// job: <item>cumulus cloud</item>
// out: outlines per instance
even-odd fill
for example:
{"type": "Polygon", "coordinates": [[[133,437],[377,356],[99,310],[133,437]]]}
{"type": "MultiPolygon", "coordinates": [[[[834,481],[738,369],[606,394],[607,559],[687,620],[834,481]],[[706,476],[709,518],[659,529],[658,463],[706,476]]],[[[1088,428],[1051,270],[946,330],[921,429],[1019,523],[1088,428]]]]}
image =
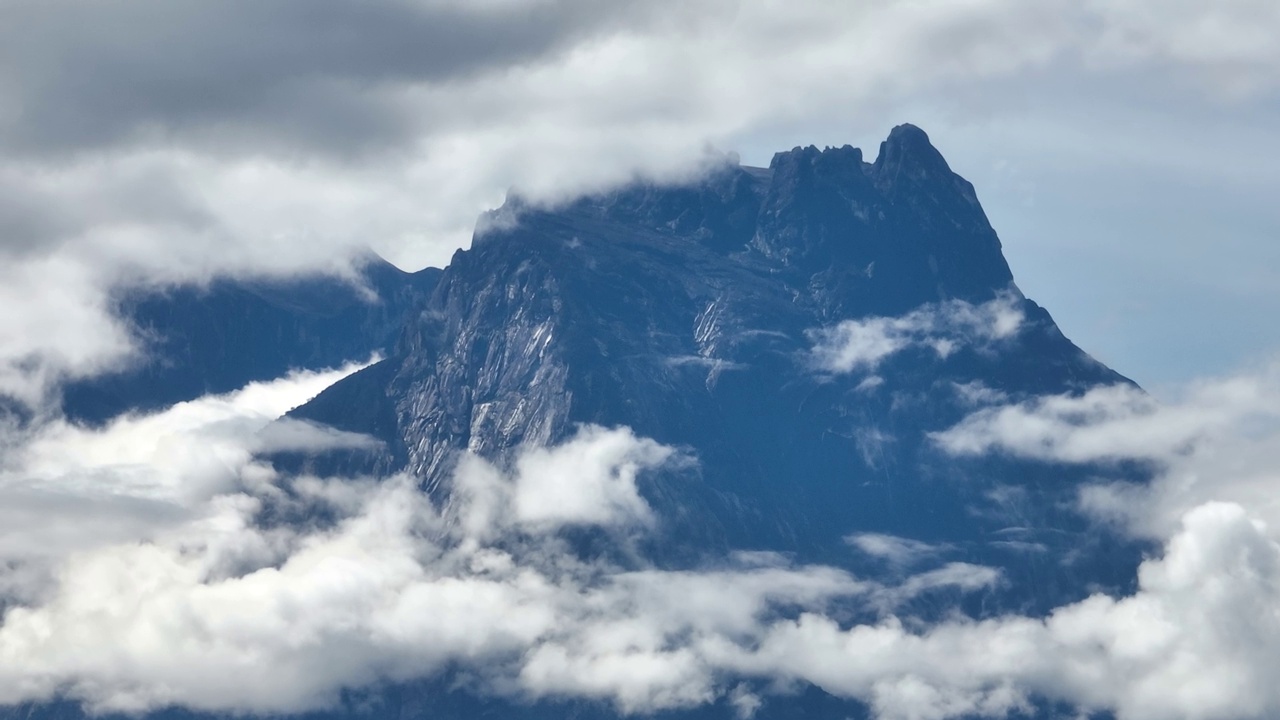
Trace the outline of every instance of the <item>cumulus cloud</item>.
{"type": "Polygon", "coordinates": [[[54,259],[49,261],[5,264],[0,268],[0,301],[13,310],[0,315],[0,397],[11,397],[28,406],[37,406],[44,400],[47,389],[63,379],[90,376],[121,366],[133,358],[136,349],[128,331],[113,315],[107,295],[93,280],[87,269],[76,263],[54,259]]]}
{"type": "Polygon", "coordinates": [[[610,430],[597,426],[585,426],[570,440],[551,448],[529,447],[516,458],[514,470],[509,475],[478,456],[468,454],[461,459],[451,485],[456,515],[468,539],[487,541],[513,529],[545,532],[568,526],[628,527],[652,525],[655,519],[647,502],[640,495],[636,478],[641,471],[677,462],[677,451],[646,438],[639,438],[626,428],[610,430]]]}
{"type": "Polygon", "coordinates": [[[1010,292],[988,302],[976,305],[960,300],[926,305],[900,317],[873,317],[843,321],[833,327],[810,331],[812,361],[818,369],[833,373],[872,371],[887,357],[912,347],[928,347],[943,359],[965,345],[982,348],[1016,336],[1024,319],[1020,296],[1010,292]]]}
{"type": "Polygon", "coordinates": [[[615,519],[645,523],[653,522],[653,518],[646,502],[640,497],[636,483],[637,472],[643,468],[658,466],[668,461],[675,451],[650,440],[637,438],[628,431],[610,433],[597,428],[587,428],[571,442],[549,450],[530,450],[517,461],[517,481],[514,497],[514,515],[520,523],[556,525],[567,524],[606,524],[615,519]]]}
{"type": "Polygon", "coordinates": [[[779,617],[806,611],[823,614],[833,602],[855,599],[871,611],[887,611],[933,587],[981,590],[997,580],[996,570],[955,563],[915,576],[894,587],[860,580],[837,568],[793,565],[779,555],[745,552],[704,568],[665,571],[633,557],[628,564],[579,558],[561,528],[646,529],[655,519],[636,484],[643,473],[691,461],[674,450],[620,428],[585,427],[559,446],[525,448],[507,468],[464,453],[455,470],[448,502],[425,495],[411,478],[284,478],[254,454],[265,448],[363,444],[370,440],[272,420],[353,367],[327,373],[309,373],[179,405],[154,414],[125,416],[94,430],[54,421],[35,430],[6,457],[3,481],[5,508],[26,521],[0,535],[0,584],[7,606],[0,629],[0,703],[40,700],[60,693],[102,711],[142,711],[175,704],[202,710],[271,713],[325,707],[344,689],[429,676],[446,667],[463,667],[480,679],[479,691],[526,698],[587,697],[608,701],[624,712],[651,712],[724,700],[748,715],[768,693],[732,681],[735,672],[717,655],[720,644],[748,647],[779,617]],[[38,509],[23,493],[61,497],[49,510],[65,521],[93,517],[92,524],[34,523],[38,509]],[[260,521],[268,506],[332,520],[300,527],[260,521]]]}

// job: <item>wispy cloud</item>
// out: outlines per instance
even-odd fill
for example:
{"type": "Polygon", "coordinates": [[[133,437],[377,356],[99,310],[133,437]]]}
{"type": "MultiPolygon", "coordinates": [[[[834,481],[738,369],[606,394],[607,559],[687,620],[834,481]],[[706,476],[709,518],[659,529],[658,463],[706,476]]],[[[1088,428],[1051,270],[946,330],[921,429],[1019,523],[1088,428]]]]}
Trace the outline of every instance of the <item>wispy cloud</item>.
{"type": "Polygon", "coordinates": [[[1079,395],[1050,396],[978,409],[953,427],[932,436],[943,450],[959,456],[1002,453],[1049,462],[1100,463],[1114,467],[1126,461],[1149,463],[1157,468],[1156,481],[1149,487],[1107,482],[1105,477],[1085,490],[1082,501],[1094,511],[1127,521],[1144,534],[1166,537],[1184,514],[1200,504],[1216,500],[1239,503],[1272,526],[1280,527],[1280,504],[1272,499],[1280,442],[1280,374],[1275,365],[1225,378],[1195,382],[1165,403],[1131,386],[1100,387],[1079,395]]]}
{"type": "MultiPolygon", "coordinates": [[[[348,370],[302,375],[180,405],[155,415],[127,416],[95,431],[56,422],[27,439],[4,472],[6,499],[34,488],[66,499],[54,512],[70,520],[76,503],[93,506],[98,520],[61,539],[29,526],[0,536],[8,610],[0,627],[0,702],[40,700],[59,692],[101,710],[139,711],[176,704],[197,709],[246,712],[290,712],[332,704],[341,689],[428,676],[447,666],[464,667],[483,681],[477,691],[524,697],[586,697],[606,700],[627,713],[686,707],[724,699],[746,712],[772,692],[741,680],[723,652],[753,646],[781,618],[805,611],[823,614],[832,602],[854,600],[872,611],[886,610],[938,586],[980,591],[996,579],[995,570],[955,564],[909,578],[897,586],[862,581],[837,568],[793,565],[780,556],[759,553],[731,556],[704,568],[663,571],[635,557],[628,564],[579,558],[559,532],[572,525],[626,534],[660,529],[636,482],[643,473],[690,461],[671,449],[622,429],[587,427],[559,446],[525,448],[506,469],[471,455],[460,456],[444,506],[423,493],[411,478],[283,478],[255,456],[265,432],[277,448],[281,431],[272,418],[348,370]],[[258,514],[272,504],[333,520],[319,526],[262,525],[258,514]]],[[[302,443],[359,441],[301,428],[302,443]]],[[[299,428],[287,427],[285,440],[297,445],[299,428]]],[[[30,521],[36,507],[17,508],[30,521]]]]}
{"type": "Polygon", "coordinates": [[[931,544],[918,540],[879,533],[858,533],[844,538],[846,542],[868,556],[883,560],[897,567],[906,567],[922,561],[934,558],[952,549],[946,545],[931,544]]]}
{"type": "MultiPolygon", "coordinates": [[[[407,478],[282,478],[252,455],[269,420],[337,375],[308,375],[181,405],[158,415],[125,418],[97,431],[54,426],[12,457],[5,476],[8,498],[37,487],[71,500],[53,510],[64,518],[106,491],[114,500],[97,504],[114,527],[84,526],[81,536],[33,545],[23,532],[0,536],[8,610],[0,627],[0,702],[39,700],[60,693],[100,709],[137,711],[174,704],[216,711],[289,712],[332,704],[342,689],[429,676],[446,667],[465,668],[477,681],[470,691],[523,698],[595,698],[635,714],[726,701],[747,716],[793,682],[814,684],[835,695],[867,703],[883,718],[940,718],[976,714],[1000,716],[1044,699],[1130,719],[1264,717],[1280,708],[1269,670],[1280,651],[1280,547],[1245,498],[1273,486],[1208,478],[1194,493],[1180,483],[1173,462],[1202,463],[1219,457],[1210,446],[1258,443],[1257,458],[1274,457],[1273,438],[1253,422],[1274,378],[1264,375],[1204,385],[1187,395],[1187,406],[1221,408],[1214,414],[1160,406],[1113,389],[1089,397],[1042,400],[1008,407],[1068,418],[1076,433],[1098,424],[1111,434],[1135,432],[1128,446],[1139,458],[1159,455],[1173,470],[1146,491],[1152,517],[1181,508],[1162,538],[1164,551],[1141,565],[1136,593],[1126,596],[1095,595],[1040,617],[1005,616],[978,621],[956,615],[929,623],[897,615],[904,602],[933,591],[985,592],[1007,581],[994,569],[948,560],[948,548],[888,535],[853,535],[851,546],[899,567],[896,584],[869,581],[832,567],[794,565],[780,556],[752,552],[681,570],[651,567],[641,558],[589,561],[575,553],[560,531],[572,525],[627,535],[661,528],[640,492],[643,475],[689,459],[623,428],[586,427],[560,446],[524,448],[508,467],[464,454],[454,472],[451,501],[441,506],[407,478]],[[327,524],[298,527],[260,524],[261,509],[275,502],[333,519],[327,524]],[[1188,434],[1180,417],[1200,416],[1204,432],[1188,434]],[[1144,428],[1170,412],[1169,433],[1144,428]],[[850,624],[849,607],[878,619],[850,624]],[[1188,452],[1184,437],[1200,437],[1188,452]]],[[[1038,451],[1053,461],[1115,458],[1125,452],[1112,443],[1038,451]]],[[[979,422],[988,407],[952,429],[988,432],[986,444],[955,446],[958,452],[987,451],[1013,439],[979,422]]]]}
{"type": "Polygon", "coordinates": [[[833,327],[810,330],[811,360],[818,369],[834,373],[872,371],[885,359],[908,348],[919,347],[931,348],[942,359],[965,346],[982,348],[1017,335],[1024,319],[1020,296],[1009,292],[993,300],[977,305],[959,300],[926,305],[900,317],[873,317],[843,321],[833,327]]]}

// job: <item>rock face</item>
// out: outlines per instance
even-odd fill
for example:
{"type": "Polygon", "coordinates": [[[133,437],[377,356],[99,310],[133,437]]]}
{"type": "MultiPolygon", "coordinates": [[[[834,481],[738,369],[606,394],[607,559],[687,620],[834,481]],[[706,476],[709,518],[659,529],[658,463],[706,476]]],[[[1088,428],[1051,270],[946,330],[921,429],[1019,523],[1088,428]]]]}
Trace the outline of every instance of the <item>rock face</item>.
{"type": "Polygon", "coordinates": [[[119,311],[145,341],[146,364],[123,372],[72,383],[64,389],[63,411],[73,420],[96,424],[128,410],[151,410],[212,393],[229,392],[253,381],[275,379],[294,369],[335,367],[349,361],[365,361],[374,353],[390,351],[408,309],[421,303],[434,286],[440,271],[433,268],[407,274],[370,253],[353,281],[321,276],[287,280],[238,281],[216,280],[205,288],[182,286],[166,291],[133,293],[120,298],[119,311]]]}
{"type": "Polygon", "coordinates": [[[856,148],[799,148],[776,155],[768,169],[725,165],[695,184],[673,187],[637,185],[551,209],[527,208],[516,199],[488,218],[470,250],[457,252],[429,299],[406,323],[392,357],[339,383],[293,413],[297,417],[375,436],[386,442],[383,452],[306,458],[302,465],[319,471],[411,471],[430,492],[447,495],[449,471],[461,450],[500,460],[522,443],[556,443],[582,423],[625,427],[696,456],[697,466],[646,478],[643,491],[663,523],[650,551],[659,562],[678,565],[735,548],[792,552],[798,559],[850,565],[846,536],[866,531],[960,546],[968,560],[1001,567],[1019,589],[1001,596],[992,609],[1043,609],[1073,598],[1090,583],[1109,585],[1131,576],[1137,551],[1120,552],[1069,509],[1084,472],[999,459],[964,461],[945,456],[929,436],[956,423],[986,397],[1018,398],[1128,381],[1089,357],[1061,334],[1047,312],[1020,294],[971,185],[952,172],[922,130],[908,125],[895,128],[871,165],[856,148]],[[875,358],[865,343],[885,338],[892,351],[875,358]]]}

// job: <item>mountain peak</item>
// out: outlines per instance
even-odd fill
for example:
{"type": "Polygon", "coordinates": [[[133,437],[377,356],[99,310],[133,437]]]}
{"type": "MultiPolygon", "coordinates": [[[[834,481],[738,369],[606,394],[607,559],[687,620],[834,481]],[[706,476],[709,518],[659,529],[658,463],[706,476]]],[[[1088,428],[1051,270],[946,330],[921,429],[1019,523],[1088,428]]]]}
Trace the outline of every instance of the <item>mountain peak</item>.
{"type": "Polygon", "coordinates": [[[878,181],[882,183],[895,181],[904,175],[919,180],[929,179],[938,176],[947,177],[953,173],[941,153],[934,147],[925,131],[912,124],[901,124],[892,129],[887,139],[881,143],[879,154],[874,164],[874,171],[878,181]]]}
{"type": "Polygon", "coordinates": [[[886,141],[888,143],[894,143],[902,145],[911,145],[932,147],[931,143],[927,134],[922,128],[910,123],[903,123],[892,128],[886,141]]]}
{"type": "Polygon", "coordinates": [[[924,303],[954,298],[982,303],[1005,291],[1013,281],[998,241],[969,183],[953,172],[922,129],[905,123],[891,130],[874,164],[866,162],[863,151],[850,145],[835,147],[800,146],[775,154],[768,169],[723,164],[696,180],[668,184],[639,182],[579,199],[555,208],[521,208],[514,199],[477,233],[485,235],[485,246],[504,237],[518,245],[558,228],[571,227],[581,237],[605,232],[623,237],[640,229],[666,237],[679,237],[723,255],[743,255],[742,261],[761,261],[829,302],[833,314],[899,314],[924,303]]]}
{"type": "Polygon", "coordinates": [[[1006,289],[1012,280],[997,237],[986,218],[969,183],[953,172],[922,129],[906,123],[892,129],[873,165],[864,161],[862,150],[849,146],[820,150],[810,146],[776,154],[771,164],[772,176],[751,246],[767,257],[813,276],[817,285],[838,296],[837,307],[844,312],[901,313],[921,303],[951,298],[983,301],[1006,289]]]}

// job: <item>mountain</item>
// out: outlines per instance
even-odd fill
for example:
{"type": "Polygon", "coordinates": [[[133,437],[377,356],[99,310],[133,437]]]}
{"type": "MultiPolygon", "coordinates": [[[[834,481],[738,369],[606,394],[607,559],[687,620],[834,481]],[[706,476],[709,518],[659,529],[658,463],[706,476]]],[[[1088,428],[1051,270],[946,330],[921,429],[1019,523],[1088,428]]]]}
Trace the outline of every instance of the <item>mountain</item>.
{"type": "Polygon", "coordinates": [[[219,278],[204,286],[183,285],[161,290],[132,291],[119,298],[117,312],[144,340],[144,362],[119,372],[68,383],[63,389],[63,409],[68,418],[93,425],[127,411],[154,410],[211,393],[225,393],[253,382],[278,378],[293,369],[319,369],[369,359],[371,355],[391,350],[407,309],[416,306],[433,288],[441,271],[431,268],[408,274],[371,253],[359,263],[357,276],[350,279],[320,275],[281,279],[242,280],[219,278]]]}
{"type": "MultiPolygon", "coordinates": [[[[645,534],[619,534],[569,526],[556,532],[575,558],[625,569],[688,571],[724,567],[729,556],[783,558],[795,565],[826,565],[889,585],[909,582],[914,568],[897,556],[919,553],[990,570],[992,582],[921,587],[893,607],[898,616],[926,622],[960,613],[979,619],[1013,613],[1037,616],[1096,591],[1126,591],[1145,548],[1080,514],[1074,500],[1095,469],[1043,464],[1005,456],[957,457],[945,451],[939,435],[984,406],[1132,382],[1091,358],[1062,334],[1049,313],[1021,293],[972,186],[952,171],[923,130],[906,124],[893,129],[872,163],[857,148],[798,148],[776,154],[767,169],[727,161],[692,182],[677,184],[641,182],[548,208],[515,197],[482,219],[470,249],[457,252],[446,269],[410,276],[375,261],[366,270],[366,284],[381,300],[371,303],[348,284],[322,279],[270,285],[234,283],[128,299],[125,314],[155,339],[156,361],[132,373],[76,385],[67,391],[68,414],[91,421],[230,388],[296,367],[322,368],[381,349],[386,358],[347,377],[288,414],[291,419],[374,437],[379,443],[268,456],[286,475],[409,476],[448,516],[460,491],[454,471],[465,452],[508,469],[528,447],[558,446],[591,427],[620,428],[675,449],[682,460],[639,472],[637,488],[653,517],[645,534]]],[[[307,718],[617,718],[622,712],[607,700],[553,696],[537,701],[470,691],[466,668],[451,665],[427,680],[395,680],[343,696],[335,708],[307,718]]],[[[754,710],[756,719],[865,717],[865,706],[799,683],[754,710]]],[[[69,701],[15,707],[4,716],[32,720],[79,720],[86,711],[69,701]]],[[[674,720],[745,716],[726,696],[707,704],[653,715],[674,720]]],[[[326,518],[298,517],[287,498],[263,510],[262,522],[325,527],[326,518]]],[[[155,720],[212,717],[173,707],[150,713],[155,720]]],[[[1026,714],[1053,718],[1068,711],[1048,704],[1026,714]]],[[[867,619],[866,611],[846,606],[843,619],[867,619]]]]}
{"type": "Polygon", "coordinates": [[[431,492],[448,495],[447,476],[460,450],[501,461],[521,445],[561,443],[583,424],[619,427],[689,451],[697,467],[647,477],[641,491],[662,520],[663,532],[646,548],[653,558],[677,566],[735,549],[785,551],[804,561],[849,564],[847,535],[877,533],[963,547],[965,559],[1002,568],[1014,582],[992,607],[1043,610],[1075,597],[1087,587],[1128,582],[1138,557],[1069,509],[1086,472],[998,458],[962,461],[944,455],[930,438],[974,410],[977,396],[1013,398],[1072,392],[1128,380],[1094,360],[1064,337],[1046,311],[1021,295],[971,185],[954,173],[921,129],[905,124],[894,129],[871,164],[857,148],[798,148],[775,155],[768,169],[725,164],[697,183],[674,186],[638,184],[548,209],[528,206],[516,197],[485,220],[470,249],[456,253],[425,305],[406,324],[391,357],[341,381],[291,416],[377,437],[384,448],[276,460],[318,472],[410,472],[431,492]],[[848,332],[878,332],[902,347],[870,362],[823,368],[819,351],[842,338],[848,332]],[[1005,337],[992,331],[1001,316],[1018,326],[1005,337]]]}

